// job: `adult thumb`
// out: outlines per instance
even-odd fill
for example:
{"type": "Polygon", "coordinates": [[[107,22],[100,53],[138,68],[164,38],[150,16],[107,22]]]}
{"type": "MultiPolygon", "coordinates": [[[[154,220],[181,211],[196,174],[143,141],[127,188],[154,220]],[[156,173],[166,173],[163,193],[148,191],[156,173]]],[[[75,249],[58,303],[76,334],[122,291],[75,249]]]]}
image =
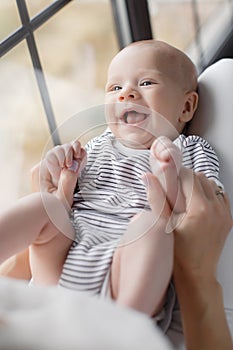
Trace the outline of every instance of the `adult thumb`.
{"type": "Polygon", "coordinates": [[[161,219],[166,221],[167,223],[165,231],[166,233],[170,233],[172,232],[171,228],[169,224],[171,220],[172,216],[172,212],[165,194],[161,185],[159,181],[156,176],[150,173],[146,173],[142,178],[143,181],[146,185],[147,189],[147,197],[152,211],[154,215],[154,218],[156,221],[161,219]]]}
{"type": "Polygon", "coordinates": [[[148,201],[155,216],[162,216],[169,217],[170,213],[170,209],[167,200],[166,196],[160,183],[156,176],[150,173],[146,173],[142,178],[142,179],[145,184],[147,188],[147,195],[148,201]]]}

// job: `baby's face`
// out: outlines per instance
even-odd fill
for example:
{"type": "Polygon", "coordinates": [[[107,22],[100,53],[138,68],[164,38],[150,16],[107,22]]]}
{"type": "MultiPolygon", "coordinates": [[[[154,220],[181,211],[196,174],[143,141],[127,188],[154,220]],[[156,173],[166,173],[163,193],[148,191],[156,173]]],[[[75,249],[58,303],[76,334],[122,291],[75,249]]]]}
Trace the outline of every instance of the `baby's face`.
{"type": "Polygon", "coordinates": [[[176,78],[171,66],[161,53],[149,46],[132,46],[125,49],[115,56],[110,65],[106,87],[106,119],[112,132],[125,144],[134,148],[150,148],[155,138],[163,134],[173,139],[181,132],[184,126],[184,121],[182,121],[182,113],[185,102],[185,92],[183,88],[176,78]]]}

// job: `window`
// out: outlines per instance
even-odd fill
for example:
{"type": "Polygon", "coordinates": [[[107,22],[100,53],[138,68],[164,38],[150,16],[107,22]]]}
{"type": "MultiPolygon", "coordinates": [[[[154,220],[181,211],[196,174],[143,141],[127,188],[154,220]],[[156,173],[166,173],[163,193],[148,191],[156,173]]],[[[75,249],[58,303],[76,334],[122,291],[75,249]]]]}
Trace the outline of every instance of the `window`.
{"type": "Polygon", "coordinates": [[[21,24],[20,18],[18,12],[16,4],[14,0],[3,0],[1,1],[0,22],[0,40],[2,40],[9,35],[18,28],[21,24]],[[11,20],[9,20],[8,15],[7,17],[8,11],[11,13],[11,20]]]}
{"type": "Polygon", "coordinates": [[[185,51],[196,64],[199,72],[203,70],[211,61],[218,50],[218,46],[222,44],[224,39],[228,35],[227,31],[232,29],[233,9],[233,0],[148,0],[150,11],[151,21],[153,36],[158,39],[166,41],[175,46],[185,51]]]}
{"type": "Polygon", "coordinates": [[[1,144],[0,159],[2,166],[0,177],[2,187],[1,192],[0,207],[10,203],[15,199],[31,191],[30,184],[30,168],[40,160],[52,132],[55,143],[63,142],[62,135],[56,133],[56,127],[63,123],[78,112],[95,105],[103,103],[105,79],[108,63],[118,49],[110,1],[106,0],[99,1],[91,0],[59,0],[55,1],[43,0],[16,0],[1,0],[0,5],[0,37],[2,41],[0,49],[1,56],[0,69],[1,78],[0,83],[1,88],[0,105],[0,130],[1,144]],[[42,70],[34,69],[33,68],[41,66],[42,70]],[[20,24],[22,16],[24,25],[20,24]]]}

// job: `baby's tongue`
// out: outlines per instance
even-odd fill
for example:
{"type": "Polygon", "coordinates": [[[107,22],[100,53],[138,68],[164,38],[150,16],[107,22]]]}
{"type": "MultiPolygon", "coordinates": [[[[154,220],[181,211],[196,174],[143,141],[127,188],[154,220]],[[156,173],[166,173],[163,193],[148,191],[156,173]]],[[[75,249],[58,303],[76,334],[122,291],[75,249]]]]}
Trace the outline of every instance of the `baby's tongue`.
{"type": "Polygon", "coordinates": [[[144,120],[145,119],[145,115],[140,113],[134,112],[136,111],[130,111],[132,112],[128,112],[127,117],[127,123],[131,124],[138,123],[144,120]]]}

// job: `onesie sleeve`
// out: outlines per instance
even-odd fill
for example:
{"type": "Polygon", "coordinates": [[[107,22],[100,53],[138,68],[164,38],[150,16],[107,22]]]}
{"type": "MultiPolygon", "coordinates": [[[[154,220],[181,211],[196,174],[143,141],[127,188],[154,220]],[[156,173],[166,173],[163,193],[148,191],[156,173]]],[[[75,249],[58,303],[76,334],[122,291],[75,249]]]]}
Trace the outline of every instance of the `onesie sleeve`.
{"type": "Polygon", "coordinates": [[[176,145],[181,149],[183,156],[183,165],[191,169],[196,172],[201,172],[205,174],[207,178],[214,180],[218,186],[223,187],[223,186],[219,179],[219,161],[218,157],[213,148],[207,141],[199,136],[193,135],[187,137],[183,135],[179,135],[181,136],[177,139],[176,145]]]}

